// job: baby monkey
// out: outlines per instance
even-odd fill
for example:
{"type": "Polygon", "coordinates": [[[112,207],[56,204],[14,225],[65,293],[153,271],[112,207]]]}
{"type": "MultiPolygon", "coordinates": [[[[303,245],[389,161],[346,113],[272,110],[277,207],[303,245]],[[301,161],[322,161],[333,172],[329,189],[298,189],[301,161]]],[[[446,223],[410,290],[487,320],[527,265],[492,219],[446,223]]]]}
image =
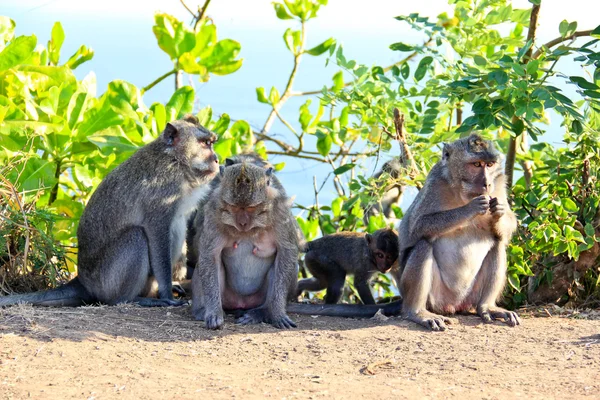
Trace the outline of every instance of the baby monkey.
{"type": "Polygon", "coordinates": [[[383,273],[387,272],[397,263],[399,248],[397,235],[394,230],[387,228],[378,230],[372,234],[355,232],[344,232],[328,235],[308,243],[303,250],[305,254],[305,265],[314,277],[300,280],[298,284],[297,296],[305,290],[310,291],[318,291],[326,289],[325,304],[337,304],[342,295],[346,274],[354,274],[354,285],[357,290],[363,304],[376,304],[369,285],[370,280],[379,272],[383,273]]]}

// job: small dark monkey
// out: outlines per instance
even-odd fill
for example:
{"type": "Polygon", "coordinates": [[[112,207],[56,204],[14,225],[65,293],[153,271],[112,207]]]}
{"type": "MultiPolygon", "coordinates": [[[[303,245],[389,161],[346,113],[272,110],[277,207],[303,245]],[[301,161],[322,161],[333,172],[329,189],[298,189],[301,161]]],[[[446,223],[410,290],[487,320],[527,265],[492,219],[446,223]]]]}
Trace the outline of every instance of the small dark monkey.
{"type": "Polygon", "coordinates": [[[244,311],[243,315],[236,322],[244,324],[267,322],[279,328],[295,327],[294,322],[286,315],[286,301],[296,292],[298,241],[295,222],[290,210],[289,198],[274,184],[273,169],[244,162],[222,168],[219,183],[212,192],[208,201],[203,208],[203,223],[197,229],[196,237],[199,260],[193,276],[193,304],[192,313],[197,320],[204,320],[207,328],[218,329],[224,324],[224,311],[244,311]]]}
{"type": "Polygon", "coordinates": [[[305,279],[299,281],[297,294],[300,295],[304,290],[311,291],[318,291],[326,289],[325,304],[336,304],[341,298],[346,276],[348,274],[354,274],[354,285],[357,290],[363,304],[376,304],[368,282],[377,274],[388,272],[396,262],[398,257],[398,235],[391,229],[381,229],[371,234],[355,232],[341,232],[323,237],[305,244],[305,265],[314,277],[305,279]]]}
{"type": "Polygon", "coordinates": [[[92,195],[82,215],[77,232],[79,248],[78,255],[78,276],[67,284],[49,291],[0,298],[0,306],[24,302],[50,306],[73,306],[98,302],[109,304],[134,301],[143,306],[156,306],[179,305],[183,302],[174,300],[172,290],[172,267],[179,258],[185,237],[186,220],[206,191],[207,184],[218,171],[218,158],[211,147],[217,136],[198,124],[198,120],[191,115],[181,120],[168,123],[159,138],[141,148],[137,152],[107,175],[92,195]],[[158,286],[158,299],[145,297],[149,278],[156,279],[158,286]]]}
{"type": "Polygon", "coordinates": [[[432,168],[423,187],[401,221],[399,232],[399,270],[394,274],[403,298],[402,313],[404,317],[433,330],[444,330],[448,318],[439,315],[476,309],[477,314],[487,323],[500,318],[512,327],[521,323],[516,313],[497,307],[496,302],[501,295],[506,279],[506,247],[516,227],[516,218],[508,206],[505,183],[500,154],[491,143],[474,134],[444,146],[441,160],[432,168]]]}

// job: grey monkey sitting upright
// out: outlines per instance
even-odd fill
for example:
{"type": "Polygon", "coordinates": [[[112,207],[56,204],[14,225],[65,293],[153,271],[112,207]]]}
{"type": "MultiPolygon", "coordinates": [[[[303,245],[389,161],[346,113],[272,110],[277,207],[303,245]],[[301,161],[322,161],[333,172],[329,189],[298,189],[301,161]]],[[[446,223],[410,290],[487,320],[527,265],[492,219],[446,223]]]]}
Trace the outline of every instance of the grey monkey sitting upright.
{"type": "Polygon", "coordinates": [[[53,290],[12,296],[0,297],[0,306],[22,303],[49,306],[75,306],[98,302],[111,305],[124,302],[135,302],[143,306],[158,306],[181,305],[181,301],[174,300],[172,290],[172,266],[178,260],[185,237],[186,218],[195,208],[208,187],[207,183],[218,173],[218,159],[212,147],[217,136],[200,125],[195,117],[187,116],[183,119],[168,123],[159,138],[141,148],[137,152],[107,175],[93,194],[82,215],[77,232],[79,246],[78,255],[78,276],[66,284],[53,290]],[[143,297],[149,278],[154,278],[158,283],[158,299],[143,297]]]}

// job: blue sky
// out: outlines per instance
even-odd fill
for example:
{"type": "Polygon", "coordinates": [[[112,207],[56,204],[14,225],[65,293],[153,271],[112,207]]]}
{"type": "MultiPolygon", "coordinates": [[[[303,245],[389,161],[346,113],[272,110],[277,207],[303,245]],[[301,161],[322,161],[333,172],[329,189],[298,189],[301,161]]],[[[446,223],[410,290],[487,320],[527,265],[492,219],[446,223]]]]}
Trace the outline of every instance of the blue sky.
{"type": "MultiPolygon", "coordinates": [[[[172,68],[169,57],[158,48],[152,30],[153,16],[156,11],[165,11],[188,22],[190,16],[178,0],[104,0],[100,1],[78,0],[1,0],[0,13],[16,20],[18,34],[36,34],[40,43],[46,43],[54,21],[61,21],[66,33],[62,56],[68,58],[82,43],[95,50],[94,59],[78,68],[77,75],[81,79],[92,70],[96,74],[99,94],[113,79],[125,79],[141,88],[172,68]]],[[[256,128],[262,127],[269,111],[269,107],[256,101],[255,88],[277,86],[282,90],[292,66],[292,59],[283,42],[282,35],[291,22],[276,19],[270,0],[213,0],[208,10],[218,29],[219,38],[231,38],[241,42],[244,65],[233,75],[212,78],[206,85],[192,80],[200,106],[211,105],[216,113],[228,112],[233,119],[246,119],[256,128]]],[[[329,0],[329,5],[320,10],[319,17],[308,25],[309,48],[332,36],[343,43],[347,57],[369,65],[388,65],[398,60],[399,54],[388,49],[389,44],[397,41],[418,43],[420,37],[392,17],[414,12],[433,17],[450,9],[446,0],[397,1],[389,0],[356,1],[352,0],[329,0]]],[[[544,42],[558,36],[558,25],[561,20],[578,21],[580,29],[591,29],[600,24],[598,2],[593,0],[570,0],[567,8],[562,1],[547,0],[542,3],[538,36],[544,42]]],[[[298,196],[297,201],[304,204],[312,203],[312,175],[322,179],[328,171],[310,162],[274,159],[275,162],[288,161],[287,165],[280,175],[289,192],[298,196]]],[[[297,90],[319,89],[330,81],[337,69],[324,66],[325,58],[304,57],[295,86],[297,90]]],[[[167,79],[146,94],[143,99],[148,106],[155,101],[167,102],[173,90],[173,79],[167,79]]],[[[292,99],[284,108],[283,113],[289,120],[296,121],[298,107],[305,99],[292,99]]],[[[554,118],[546,139],[558,144],[561,134],[559,118],[554,118]]],[[[582,74],[580,70],[558,65],[559,70],[568,74],[582,74]]],[[[531,5],[525,0],[513,1],[513,8],[525,8],[531,5]]],[[[284,134],[286,128],[276,123],[271,131],[284,134]]],[[[322,194],[321,201],[333,197],[332,188],[322,194]]],[[[187,0],[190,6],[195,9],[198,2],[187,0]]],[[[189,83],[187,76],[183,83],[189,83]]]]}

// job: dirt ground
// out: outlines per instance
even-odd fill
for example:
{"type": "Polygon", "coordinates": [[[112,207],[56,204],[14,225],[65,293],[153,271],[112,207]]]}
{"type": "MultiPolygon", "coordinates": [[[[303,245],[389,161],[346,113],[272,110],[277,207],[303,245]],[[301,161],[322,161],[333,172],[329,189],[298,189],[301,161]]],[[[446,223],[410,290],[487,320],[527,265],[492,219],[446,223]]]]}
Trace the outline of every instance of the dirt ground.
{"type": "Polygon", "coordinates": [[[135,306],[64,308],[36,308],[22,305],[0,311],[0,397],[4,399],[41,398],[55,399],[158,398],[204,399],[239,398],[373,398],[455,398],[459,399],[556,398],[600,398],[600,311],[595,311],[556,316],[553,309],[539,309],[522,312],[523,326],[510,328],[500,323],[484,326],[476,316],[459,316],[447,332],[431,333],[398,318],[361,320],[291,315],[298,324],[297,330],[281,331],[266,325],[237,327],[229,317],[224,329],[216,332],[206,331],[200,323],[191,321],[189,307],[162,309],[145,309],[135,306]]]}

